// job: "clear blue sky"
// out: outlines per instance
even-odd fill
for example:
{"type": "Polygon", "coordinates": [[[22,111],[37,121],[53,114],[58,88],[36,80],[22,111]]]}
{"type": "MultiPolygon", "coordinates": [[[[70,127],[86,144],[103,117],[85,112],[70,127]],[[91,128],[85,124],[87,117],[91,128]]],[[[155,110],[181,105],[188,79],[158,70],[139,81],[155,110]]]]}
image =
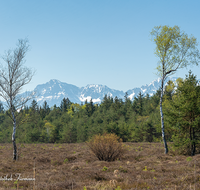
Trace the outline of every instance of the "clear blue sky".
{"type": "MultiPolygon", "coordinates": [[[[15,47],[16,43],[19,38],[28,38],[31,46],[31,48],[26,57],[26,66],[31,67],[37,71],[30,84],[24,87],[24,90],[33,90],[39,84],[47,83],[50,79],[57,79],[61,81],[81,87],[90,84],[102,84],[115,89],[126,91],[149,83],[153,80],[157,78],[156,74],[157,59],[154,53],[155,46],[151,40],[150,33],[153,27],[160,25],[178,26],[189,35],[193,35],[200,43],[200,0],[194,0],[190,1],[188,0],[56,0],[7,0],[0,3],[0,22],[1,26],[0,37],[0,54],[3,55],[5,50],[15,47]]],[[[200,67],[195,67],[182,70],[173,75],[176,77],[185,77],[189,69],[200,79],[200,67]]]]}

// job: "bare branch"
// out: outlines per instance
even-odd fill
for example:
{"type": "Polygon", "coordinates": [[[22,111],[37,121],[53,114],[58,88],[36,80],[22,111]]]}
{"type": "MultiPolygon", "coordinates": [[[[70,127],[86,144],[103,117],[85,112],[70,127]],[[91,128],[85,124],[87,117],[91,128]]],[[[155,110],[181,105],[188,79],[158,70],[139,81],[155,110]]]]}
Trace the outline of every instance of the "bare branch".
{"type": "Polygon", "coordinates": [[[12,139],[14,147],[14,155],[13,159],[16,160],[16,152],[17,152],[16,148],[15,137],[16,129],[17,125],[16,118],[18,115],[18,110],[21,110],[27,101],[31,99],[33,96],[33,94],[29,94],[29,95],[25,97],[21,97],[19,94],[24,85],[28,84],[31,80],[34,74],[34,72],[30,69],[23,66],[25,62],[25,58],[26,54],[29,49],[28,40],[26,39],[19,39],[18,42],[17,47],[13,50],[8,50],[3,58],[3,59],[6,64],[5,68],[2,65],[0,72],[0,95],[6,102],[9,109],[9,115],[13,122],[13,130],[12,139]]]}

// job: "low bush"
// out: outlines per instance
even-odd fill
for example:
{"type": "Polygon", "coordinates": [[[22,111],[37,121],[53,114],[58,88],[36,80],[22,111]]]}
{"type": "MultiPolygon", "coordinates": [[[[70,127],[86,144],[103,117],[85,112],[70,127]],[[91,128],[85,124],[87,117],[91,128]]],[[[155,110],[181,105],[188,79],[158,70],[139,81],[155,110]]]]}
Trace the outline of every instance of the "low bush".
{"type": "Polygon", "coordinates": [[[110,162],[110,161],[114,161],[121,158],[124,153],[125,153],[125,149],[122,142],[122,138],[121,140],[117,135],[110,133],[112,134],[108,134],[106,133],[103,135],[96,135],[94,136],[87,142],[86,143],[94,154],[95,154],[100,161],[102,160],[110,162]]]}

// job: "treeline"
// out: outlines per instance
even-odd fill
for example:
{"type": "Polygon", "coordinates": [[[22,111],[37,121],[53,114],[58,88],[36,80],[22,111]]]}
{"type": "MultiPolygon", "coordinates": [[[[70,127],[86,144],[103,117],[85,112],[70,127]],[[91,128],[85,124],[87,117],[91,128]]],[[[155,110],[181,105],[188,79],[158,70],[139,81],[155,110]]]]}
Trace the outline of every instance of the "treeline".
{"type": "MultiPolygon", "coordinates": [[[[68,98],[64,98],[59,106],[54,105],[51,109],[45,100],[43,106],[39,107],[34,99],[29,107],[26,107],[20,111],[17,118],[18,120],[18,125],[16,135],[16,141],[25,143],[40,142],[50,143],[61,142],[71,143],[80,142],[85,142],[91,137],[96,134],[102,134],[106,132],[110,133],[114,133],[119,136],[125,141],[132,141],[136,142],[147,141],[151,142],[156,141],[160,141],[161,138],[159,108],[158,109],[159,101],[159,91],[151,97],[148,95],[144,97],[141,93],[132,101],[128,98],[128,94],[125,95],[124,100],[110,97],[106,95],[105,96],[100,104],[94,104],[92,100],[83,104],[76,104],[71,102],[68,98]]],[[[11,142],[12,126],[13,126],[8,111],[4,112],[1,104],[0,109],[0,142],[11,142]]]]}
{"type": "MultiPolygon", "coordinates": [[[[100,105],[94,104],[92,100],[83,104],[76,104],[71,102],[68,98],[64,98],[59,106],[55,105],[50,109],[46,101],[44,103],[42,107],[38,106],[36,101],[33,100],[30,107],[26,107],[20,111],[17,118],[18,122],[16,137],[17,142],[32,143],[32,142],[57,143],[66,143],[85,142],[91,137],[96,134],[102,134],[106,132],[110,133],[114,133],[120,137],[123,141],[140,142],[157,142],[162,140],[161,133],[161,126],[159,109],[160,95],[159,89],[151,98],[148,94],[145,96],[140,93],[131,101],[126,93],[123,100],[116,97],[114,98],[105,95],[100,105]]],[[[191,142],[197,146],[198,146],[200,135],[200,90],[196,77],[189,73],[185,80],[178,79],[175,84],[170,80],[165,88],[163,106],[165,126],[165,130],[167,141],[174,141],[178,148],[180,143],[192,147],[191,142]]],[[[12,123],[9,117],[9,111],[4,111],[2,105],[0,107],[0,142],[11,142],[12,127],[12,123]]]]}

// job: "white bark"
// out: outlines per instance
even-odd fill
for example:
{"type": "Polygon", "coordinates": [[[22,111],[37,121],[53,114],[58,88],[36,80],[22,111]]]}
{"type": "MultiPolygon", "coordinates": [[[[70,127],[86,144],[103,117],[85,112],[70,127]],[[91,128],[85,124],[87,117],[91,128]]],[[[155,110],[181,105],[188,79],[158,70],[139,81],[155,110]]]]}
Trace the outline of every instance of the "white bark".
{"type": "Polygon", "coordinates": [[[165,150],[165,154],[169,153],[168,152],[168,150],[167,143],[165,138],[165,134],[164,130],[165,132],[164,124],[164,120],[162,108],[163,93],[164,83],[164,76],[162,79],[161,90],[160,105],[160,110],[161,120],[161,124],[162,136],[164,144],[165,150]]]}
{"type": "Polygon", "coordinates": [[[24,59],[29,47],[27,43],[29,42],[25,39],[26,40],[19,40],[16,49],[7,51],[7,52],[3,58],[3,59],[6,63],[5,67],[2,66],[0,70],[0,95],[6,102],[11,115],[10,116],[13,122],[13,131],[12,135],[13,149],[13,159],[16,160],[17,158],[17,149],[15,139],[17,124],[17,123],[16,119],[18,114],[16,110],[21,109],[22,109],[25,103],[33,97],[33,94],[29,95],[26,97],[20,97],[19,94],[23,86],[29,83],[31,80],[33,76],[34,72],[30,69],[23,66],[23,64],[25,61],[24,59]]]}
{"type": "Polygon", "coordinates": [[[177,26],[171,27],[164,25],[166,26],[160,26],[156,27],[152,30],[151,34],[155,43],[157,47],[155,52],[156,54],[159,58],[159,64],[157,68],[158,72],[158,73],[162,78],[161,92],[160,103],[161,127],[162,129],[162,137],[164,142],[165,148],[165,153],[169,152],[168,151],[167,145],[165,137],[164,126],[164,121],[162,107],[163,94],[164,82],[167,76],[168,76],[175,73],[178,69],[186,67],[189,65],[198,65],[200,61],[200,55],[199,53],[197,39],[193,37],[188,38],[188,35],[183,32],[181,32],[179,27],[177,26]]]}
{"type": "Polygon", "coordinates": [[[13,111],[10,112],[12,112],[13,122],[13,128],[12,141],[15,141],[16,127],[16,121],[15,116],[13,111]]]}
{"type": "Polygon", "coordinates": [[[15,140],[16,130],[16,126],[17,128],[16,123],[16,119],[13,111],[11,109],[13,120],[13,131],[12,135],[13,149],[13,160],[16,160],[17,158],[17,149],[15,140]]]}

